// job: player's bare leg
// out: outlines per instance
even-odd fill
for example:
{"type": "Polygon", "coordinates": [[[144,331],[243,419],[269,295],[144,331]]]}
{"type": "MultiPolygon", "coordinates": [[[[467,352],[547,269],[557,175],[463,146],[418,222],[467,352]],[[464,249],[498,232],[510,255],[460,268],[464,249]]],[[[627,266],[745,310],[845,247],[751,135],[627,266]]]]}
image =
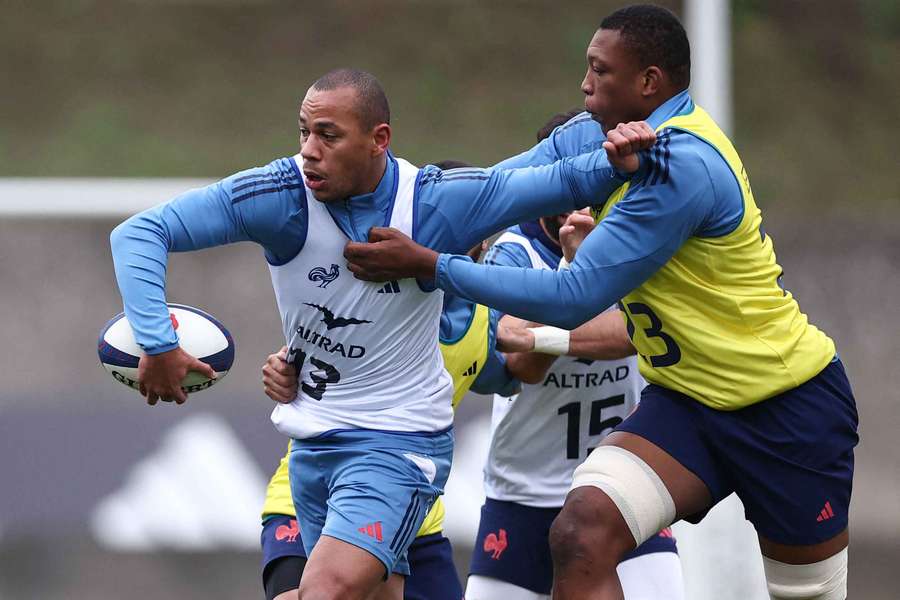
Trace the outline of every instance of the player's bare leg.
{"type": "MultiPolygon", "coordinates": [[[[554,566],[553,600],[620,600],[624,598],[616,569],[624,554],[636,547],[636,540],[615,502],[604,492],[592,485],[574,488],[568,495],[562,511],[554,522],[550,532],[550,543],[554,566]]],[[[614,446],[626,450],[639,458],[656,473],[671,496],[675,506],[675,520],[704,510],[710,506],[711,500],[707,487],[699,478],[664,451],[644,438],[627,432],[613,432],[602,442],[601,446],[614,446]]]]}
{"type": "Polygon", "coordinates": [[[763,554],[770,594],[773,599],[790,598],[804,598],[828,600],[842,600],[846,599],[847,559],[845,551],[849,543],[849,532],[846,528],[843,532],[824,542],[818,544],[801,546],[793,546],[776,543],[759,536],[760,547],[763,554]]]}
{"type": "Polygon", "coordinates": [[[367,551],[348,543],[323,534],[312,551],[301,579],[298,600],[402,600],[404,578],[397,574],[392,574],[387,581],[383,581],[385,570],[384,564],[367,551]]]}

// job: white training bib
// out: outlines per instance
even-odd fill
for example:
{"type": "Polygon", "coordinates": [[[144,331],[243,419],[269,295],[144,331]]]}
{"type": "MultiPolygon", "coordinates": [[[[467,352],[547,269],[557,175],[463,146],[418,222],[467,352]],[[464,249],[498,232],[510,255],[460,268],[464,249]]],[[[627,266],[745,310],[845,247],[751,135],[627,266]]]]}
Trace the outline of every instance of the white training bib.
{"type": "MultiPolygon", "coordinates": [[[[298,367],[300,385],[297,398],[290,404],[278,404],[271,416],[277,430],[296,439],[309,438],[334,430],[359,429],[413,432],[433,432],[448,428],[452,421],[452,380],[444,368],[438,344],[439,324],[443,292],[424,293],[413,278],[379,284],[359,280],[348,270],[342,253],[348,240],[324,205],[307,188],[308,233],[306,242],[299,255],[285,265],[269,267],[289,352],[288,360],[298,367]]],[[[396,159],[393,203],[385,226],[395,227],[411,237],[415,180],[419,169],[402,159],[396,159]]],[[[299,155],[293,158],[302,172],[302,160],[299,155]]]]}
{"type": "MultiPolygon", "coordinates": [[[[523,384],[521,393],[510,398],[495,396],[492,415],[492,436],[484,472],[485,493],[490,498],[543,508],[562,506],[571,483],[574,469],[583,462],[590,450],[631,412],[638,402],[645,382],[638,372],[636,356],[610,361],[590,360],[561,356],[555,361],[541,384],[523,384]]],[[[527,237],[511,232],[504,232],[495,243],[512,243],[520,245],[529,255],[533,268],[545,269],[551,268],[540,256],[527,237]]]]}

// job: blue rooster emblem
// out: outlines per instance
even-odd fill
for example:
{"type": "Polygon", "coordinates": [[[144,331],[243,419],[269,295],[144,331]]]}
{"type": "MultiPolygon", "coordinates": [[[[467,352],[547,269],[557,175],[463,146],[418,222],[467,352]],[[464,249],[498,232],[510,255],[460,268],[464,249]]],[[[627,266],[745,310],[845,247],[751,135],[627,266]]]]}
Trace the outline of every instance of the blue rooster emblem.
{"type": "Polygon", "coordinates": [[[314,282],[319,281],[319,288],[326,288],[328,284],[338,278],[340,270],[338,264],[331,264],[331,268],[330,271],[326,271],[324,267],[316,267],[311,270],[308,275],[308,279],[314,282]]]}

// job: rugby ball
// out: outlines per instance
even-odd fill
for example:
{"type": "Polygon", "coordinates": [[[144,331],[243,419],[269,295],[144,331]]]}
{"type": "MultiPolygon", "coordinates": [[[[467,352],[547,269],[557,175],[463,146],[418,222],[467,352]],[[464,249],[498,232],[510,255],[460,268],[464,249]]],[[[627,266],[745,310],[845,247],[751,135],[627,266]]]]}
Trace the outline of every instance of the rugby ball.
{"type": "MultiPolygon", "coordinates": [[[[169,303],[168,307],[181,349],[212,367],[218,375],[218,379],[210,379],[197,372],[189,372],[182,382],[182,390],[186,393],[192,393],[206,389],[222,379],[232,366],[234,360],[235,344],[229,331],[211,315],[194,307],[169,303]]],[[[138,364],[143,352],[136,342],[130,325],[124,313],[120,313],[105,324],[99,336],[98,349],[101,365],[115,380],[138,391],[138,364]]]]}

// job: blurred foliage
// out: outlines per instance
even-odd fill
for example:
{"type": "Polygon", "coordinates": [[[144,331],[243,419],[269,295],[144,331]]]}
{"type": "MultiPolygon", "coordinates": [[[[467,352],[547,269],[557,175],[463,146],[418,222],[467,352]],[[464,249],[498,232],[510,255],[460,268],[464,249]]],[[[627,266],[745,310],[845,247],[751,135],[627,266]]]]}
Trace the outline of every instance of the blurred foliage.
{"type": "MultiPolygon", "coordinates": [[[[602,17],[622,3],[607,1],[455,0],[291,2],[268,0],[44,0],[39,2],[5,1],[0,22],[0,72],[5,89],[0,98],[0,176],[219,176],[296,151],[296,109],[309,83],[331,67],[352,65],[377,73],[391,97],[396,152],[418,162],[454,158],[486,165],[531,145],[535,131],[550,114],[580,105],[584,48],[602,17]]],[[[733,0],[736,142],[752,174],[759,203],[783,202],[803,207],[896,202],[900,197],[893,141],[899,131],[900,8],[896,0],[733,0]]],[[[679,11],[680,2],[663,3],[679,11]]]]}

